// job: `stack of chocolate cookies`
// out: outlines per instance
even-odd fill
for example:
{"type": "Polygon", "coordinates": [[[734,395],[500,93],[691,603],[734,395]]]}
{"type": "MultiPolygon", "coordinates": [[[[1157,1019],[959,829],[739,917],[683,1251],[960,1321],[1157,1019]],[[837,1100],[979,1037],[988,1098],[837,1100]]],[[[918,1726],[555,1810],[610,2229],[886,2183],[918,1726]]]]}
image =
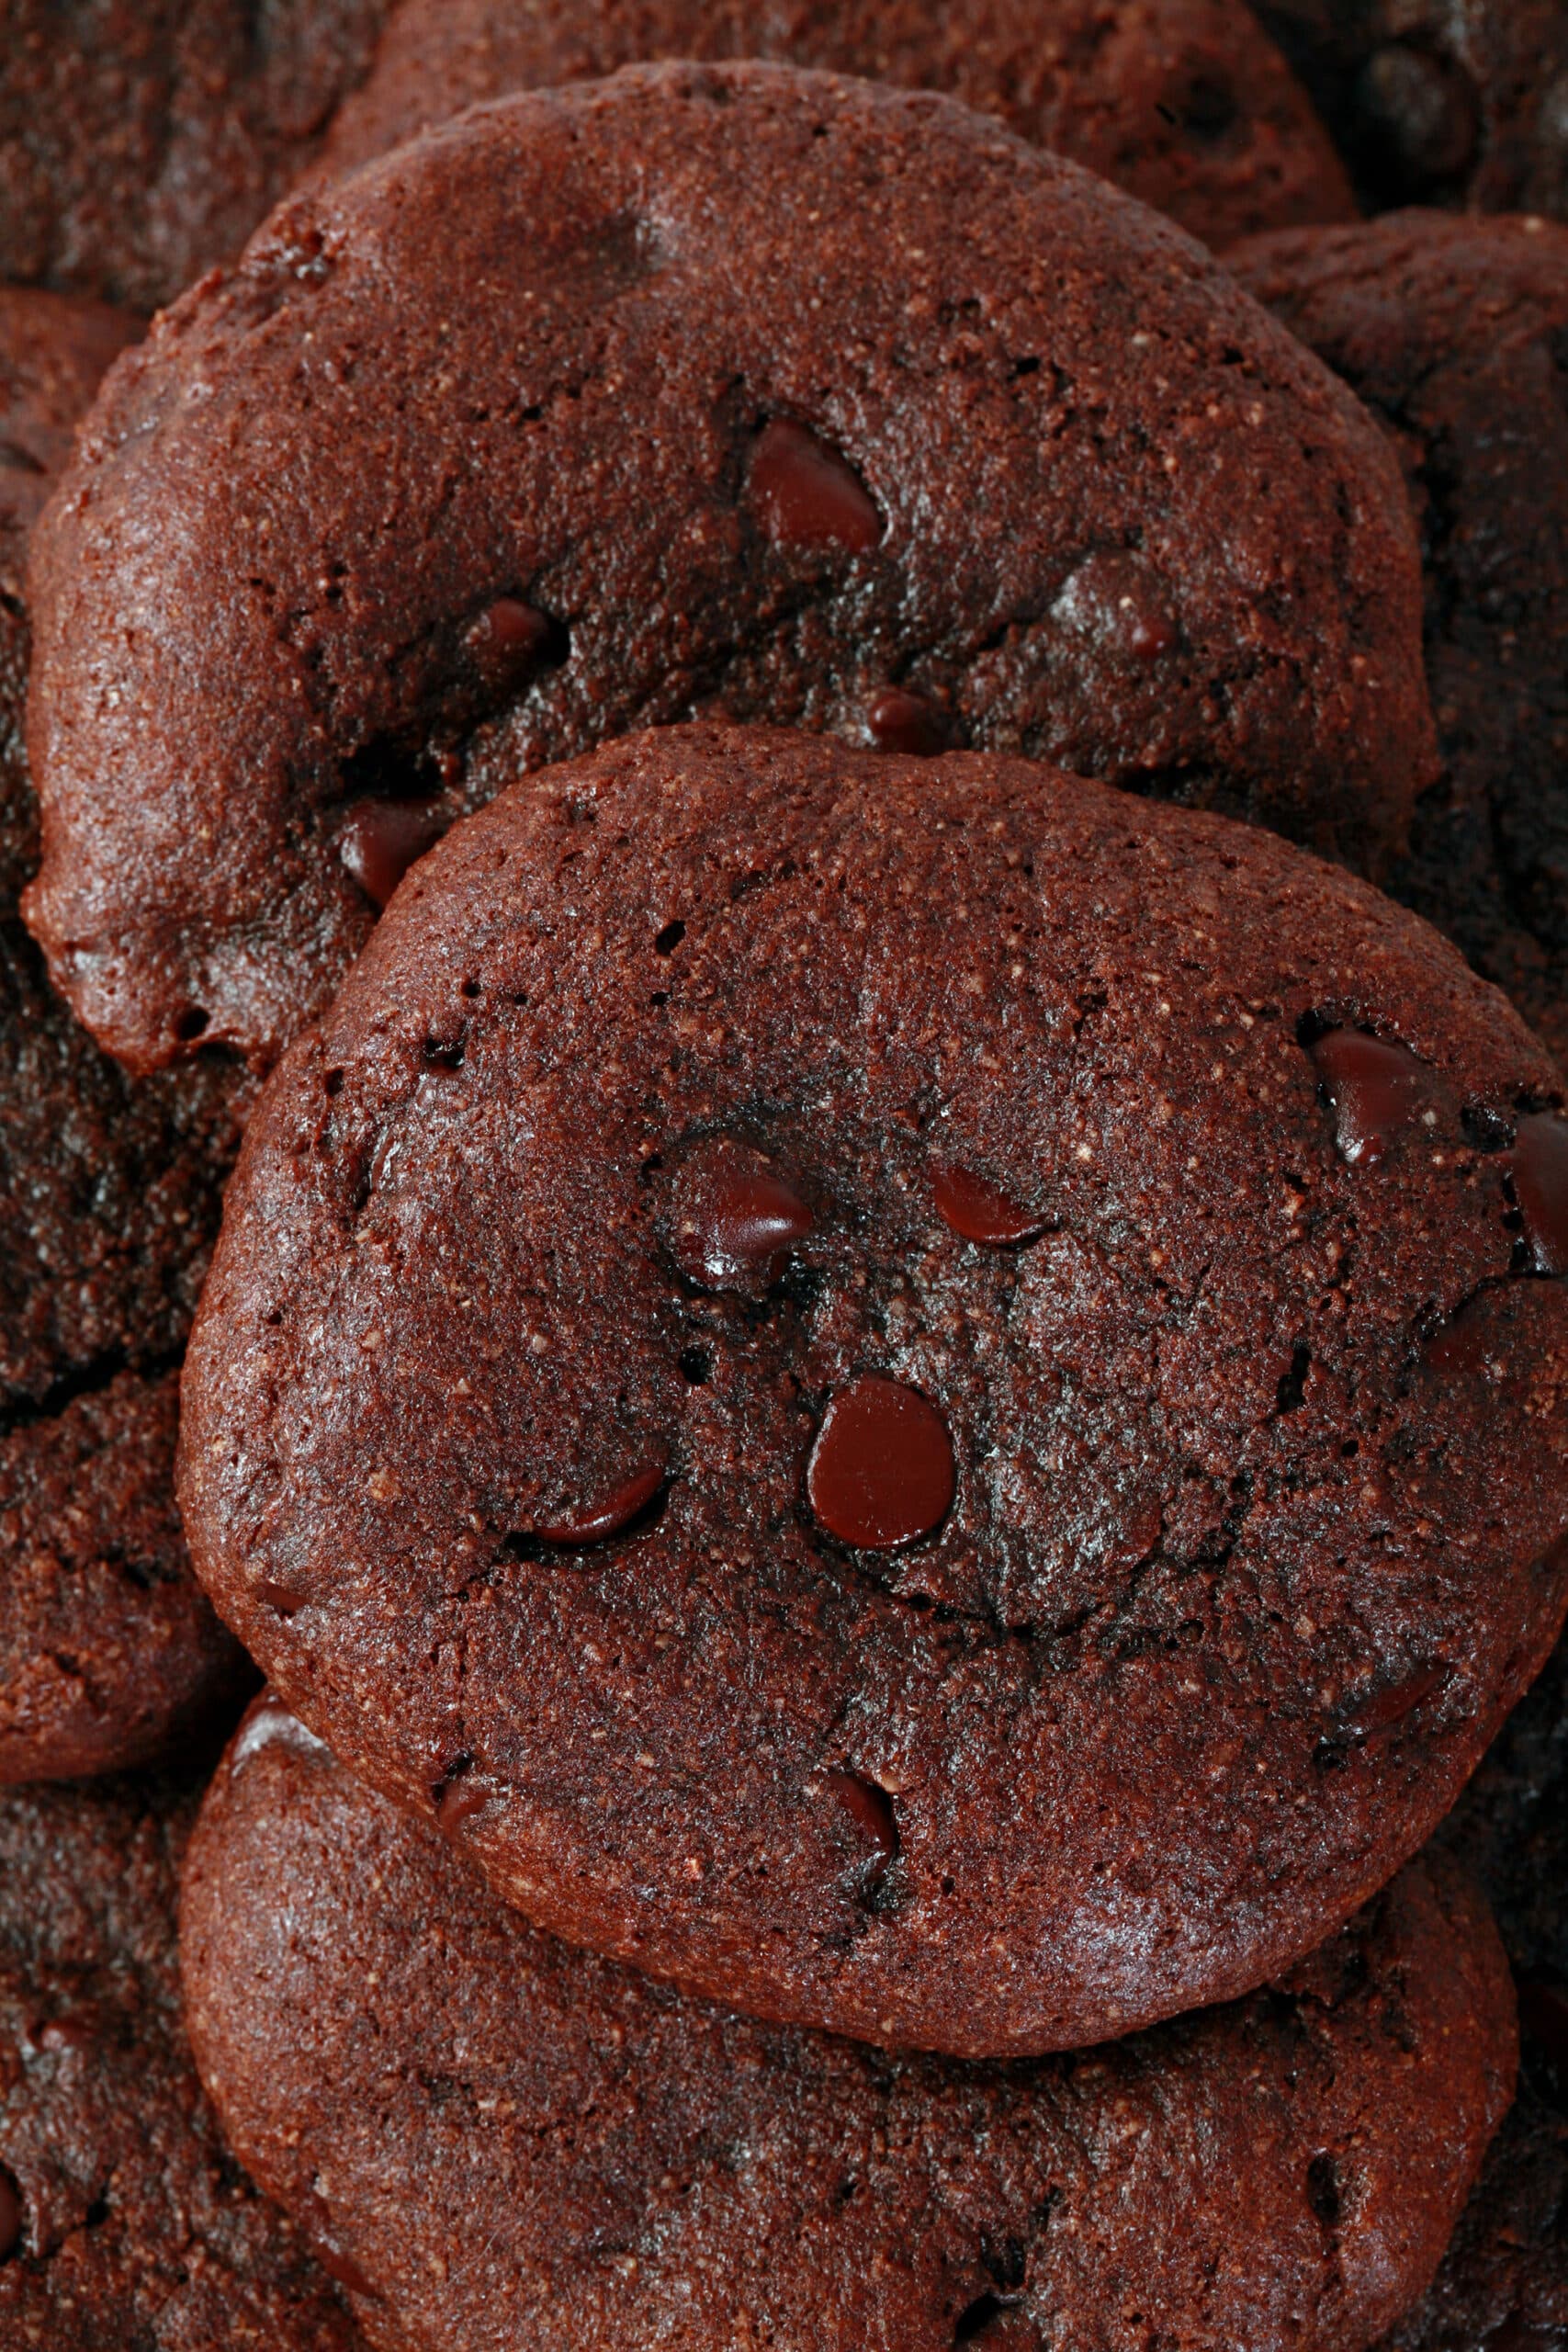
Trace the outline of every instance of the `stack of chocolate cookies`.
{"type": "Polygon", "coordinates": [[[1568,10],[1268,7],[1194,0],[318,0],[173,11],[0,6],[0,2352],[467,2352],[557,2346],[817,2352],[1565,2352],[1568,2335],[1568,230],[1554,220],[1568,10]]]}

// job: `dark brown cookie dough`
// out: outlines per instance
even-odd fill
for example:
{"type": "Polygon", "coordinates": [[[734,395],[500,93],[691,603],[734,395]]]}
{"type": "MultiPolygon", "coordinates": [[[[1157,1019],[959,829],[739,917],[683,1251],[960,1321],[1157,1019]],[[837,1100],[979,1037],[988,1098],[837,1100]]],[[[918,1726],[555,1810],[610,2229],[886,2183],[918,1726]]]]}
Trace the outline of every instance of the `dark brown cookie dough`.
{"type": "Polygon", "coordinates": [[[690,728],[626,741],[509,791],[412,876],[329,1016],[285,1061],[249,1133],[185,1374],[181,1495],[197,1572],[265,1668],[353,1770],[444,1826],[540,1925],[759,2014],[974,2054],[1083,2042],[1249,1988],[1317,1944],[1423,1840],[1552,1644],[1568,1577],[1568,1287],[1530,1269],[1568,1266],[1568,1137],[1551,1064],[1501,998],[1409,914],[1275,838],[992,756],[905,761],[795,734],[690,728]]]}
{"type": "Polygon", "coordinates": [[[0,263],[7,278],[33,280],[148,309],[169,300],[210,266],[229,259],[312,156],[336,106],[367,69],[388,0],[271,0],[263,7],[234,0],[0,0],[0,263]]]}
{"type": "Polygon", "coordinates": [[[179,1864],[196,1807],[196,1789],[152,1778],[0,1793],[0,2340],[9,2352],[359,2352],[359,2335],[288,2222],[256,2192],[227,2154],[196,2075],[181,2018],[175,1919],[179,1864]]]}
{"type": "Polygon", "coordinates": [[[1366,225],[1263,239],[1232,257],[1245,283],[1343,376],[1390,431],[1404,463],[1421,532],[1427,582],[1427,667],[1447,772],[1416,810],[1409,855],[1388,877],[1389,888],[1454,938],[1476,967],[1504,987],[1565,1066],[1568,1054],[1568,231],[1537,219],[1474,220],[1408,212],[1366,225]]]}
{"type": "Polygon", "coordinates": [[[138,1070],[216,1037],[266,1061],[334,986],[407,857],[523,768],[711,707],[908,749],[953,741],[1025,751],[1148,791],[1237,808],[1369,858],[1395,840],[1435,755],[1419,664],[1417,560],[1396,465],[1346,390],[1176,229],[954,102],[770,65],[645,68],[475,111],[273,220],[236,275],[178,305],[116,381],[36,549],[39,658],[28,727],[45,808],[45,871],[28,903],[58,982],[103,1043],[138,1070]]]}
{"type": "Polygon", "coordinates": [[[1496,2141],[1431,2290],[1390,2338],[1393,2352],[1555,2352],[1568,2338],[1568,1644],[1563,1645],[1503,1731],[1443,1831],[1443,1843],[1480,1874],[1495,1905],[1519,1987],[1522,2041],[1520,2094],[1496,2141]]]}
{"type": "Polygon", "coordinates": [[[904,85],[944,90],[1004,120],[1021,136],[1102,174],[1217,247],[1264,229],[1351,217],[1355,209],[1342,166],[1314,107],[1267,36],[1224,0],[964,0],[937,11],[921,0],[795,0],[786,8],[760,8],[750,0],[401,0],[384,31],[370,76],[335,119],[318,167],[329,175],[356,165],[470,104],[525,89],[602,76],[637,60],[770,58],[904,85]]]}
{"type": "Polygon", "coordinates": [[[436,1836],[355,1783],[275,1700],[251,1713],[209,1796],[186,1869],[181,1951],[197,2059],[234,2146],[287,2209],[360,2274],[356,2305],[376,2341],[421,2352],[558,2340],[582,2348],[805,2344],[825,2352],[885,2343],[904,2352],[1179,2344],[1190,2352],[1359,2352],[1426,2282],[1513,2082],[1512,1992],[1493,1928],[1465,1882],[1416,1866],[1293,1978],[1247,2001],[1071,2059],[978,2066],[895,2055],[743,2021],[542,1937],[490,1895],[436,1836]]]}
{"type": "Polygon", "coordinates": [[[0,288],[0,1783],[107,1769],[149,1757],[236,1690],[242,1660],[192,1579],[172,1492],[176,1364],[217,1223],[221,1182],[236,1148],[241,1102],[237,1072],[208,1061],[134,1087],[97,1049],[48,988],[39,954],[16,916],[16,895],[36,864],[38,821],[18,728],[28,650],[23,571],[28,530],[100,372],[137,329],[126,315],[46,293],[0,288]]]}
{"type": "Polygon", "coordinates": [[[1486,211],[1529,209],[1568,213],[1568,9],[1562,0],[1252,0],[1254,13],[1274,35],[1314,96],[1371,209],[1421,203],[1458,205],[1486,211]]]}

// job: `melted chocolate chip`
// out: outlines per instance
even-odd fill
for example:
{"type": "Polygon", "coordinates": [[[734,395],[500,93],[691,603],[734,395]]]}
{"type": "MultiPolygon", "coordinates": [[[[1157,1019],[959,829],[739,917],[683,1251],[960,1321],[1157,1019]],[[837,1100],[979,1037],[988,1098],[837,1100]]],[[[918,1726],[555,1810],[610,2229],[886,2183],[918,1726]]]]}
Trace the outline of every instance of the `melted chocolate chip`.
{"type": "Polygon", "coordinates": [[[949,746],[944,714],[928,698],[904,689],[888,686],[873,698],[866,710],[866,729],[874,746],[881,751],[918,757],[938,756],[949,746]]]}
{"type": "Polygon", "coordinates": [[[813,1212],[761,1153],[729,1137],[714,1137],[698,1144],[682,1161],[672,1182],[669,1224],[671,1250],[683,1275],[708,1289],[759,1296],[783,1276],[792,1248],[812,1230],[813,1212]]]}
{"type": "Polygon", "coordinates": [[[1568,1120],[1538,1114],[1519,1122],[1511,1163],[1514,1189],[1536,1271],[1548,1275],[1568,1274],[1568,1120]]]}
{"type": "Polygon", "coordinates": [[[1352,1029],[1331,1030],[1308,1049],[1337,1118],[1337,1141],[1348,1162],[1368,1169],[1383,1160],[1396,1134],[1416,1118],[1433,1092],[1434,1074],[1406,1046],[1352,1029]]]}
{"type": "Polygon", "coordinates": [[[635,1468],[605,1492],[570,1510],[563,1517],[530,1531],[541,1541],[560,1545],[585,1546],[603,1541],[636,1519],[657,1496],[668,1474],[668,1458],[662,1450],[646,1454],[635,1468]]]}
{"type": "Polygon", "coordinates": [[[1551,2062],[1568,2080],[1568,1993],[1555,1985],[1538,1980],[1521,1982],[1517,1988],[1519,2019],[1523,2030],[1539,2044],[1551,2062]]]}
{"type": "Polygon", "coordinates": [[[489,684],[513,684],[549,659],[558,631],[548,616],[517,598],[500,597],[485,609],[470,626],[464,639],[468,651],[489,684]]]}
{"type": "Polygon", "coordinates": [[[0,2262],[4,2262],[17,2253],[22,2243],[25,2216],[19,2188],[14,2176],[0,2165],[0,2262]]]}
{"type": "Polygon", "coordinates": [[[774,419],[762,429],[752,452],[749,479],[750,495],[768,537],[780,546],[811,548],[836,547],[852,553],[865,553],[880,543],[883,523],[874,501],[844,458],[792,419],[774,419]]]}
{"type": "Polygon", "coordinates": [[[450,813],[437,801],[367,800],[355,804],[346,815],[339,838],[339,854],[345,870],[379,911],[385,908],[409,868],[430,849],[450,825],[450,813]]]}
{"type": "Polygon", "coordinates": [[[1015,1245],[1037,1238],[1044,1229],[1045,1219],[1016,1204],[1002,1189],[988,1179],[963,1167],[950,1166],[936,1170],[931,1186],[937,1213],[953,1232],[972,1242],[993,1246],[1015,1245]]]}
{"type": "Polygon", "coordinates": [[[914,1541],[938,1526],[953,1500],[955,1475],[952,1443],[944,1420],[929,1400],[911,1387],[880,1375],[864,1375],[833,1396],[824,1416],[807,1466],[807,1497],[816,1518],[827,1532],[847,1544],[866,1548],[889,1548],[914,1541]]]}
{"type": "Polygon", "coordinates": [[[285,1619],[293,1618],[305,1605],[305,1596],[293,1588],[265,1577],[258,1580],[254,1589],[255,1598],[285,1619]]]}
{"type": "Polygon", "coordinates": [[[891,1800],[880,1786],[845,1770],[835,1770],[825,1776],[827,1788],[868,1843],[872,1852],[865,1868],[868,1878],[880,1878],[898,1854],[899,1843],[891,1800]]]}
{"type": "Polygon", "coordinates": [[[1441,1690],[1450,1679],[1450,1668],[1438,1660],[1416,1669],[1402,1679],[1367,1693],[1355,1702],[1344,1719],[1343,1729],[1350,1737],[1364,1741],[1386,1733],[1406,1719],[1423,1702],[1441,1690]]]}
{"type": "Polygon", "coordinates": [[[56,2052],[81,2052],[92,2046],[98,2037],[98,2025],[95,2016],[86,2012],[68,2012],[42,2023],[31,2037],[36,2046],[41,2050],[56,2052]]]}
{"type": "Polygon", "coordinates": [[[1438,1325],[1425,1346],[1424,1360],[1430,1368],[1449,1375],[1478,1374],[1484,1369],[1487,1359],[1487,1328],[1483,1318],[1467,1307],[1461,1308],[1454,1317],[1438,1325]]]}
{"type": "Polygon", "coordinates": [[[488,1777],[473,1770],[471,1758],[465,1758],[433,1791],[437,1826],[446,1835],[452,1836],[488,1804],[495,1794],[494,1785],[488,1777]]]}

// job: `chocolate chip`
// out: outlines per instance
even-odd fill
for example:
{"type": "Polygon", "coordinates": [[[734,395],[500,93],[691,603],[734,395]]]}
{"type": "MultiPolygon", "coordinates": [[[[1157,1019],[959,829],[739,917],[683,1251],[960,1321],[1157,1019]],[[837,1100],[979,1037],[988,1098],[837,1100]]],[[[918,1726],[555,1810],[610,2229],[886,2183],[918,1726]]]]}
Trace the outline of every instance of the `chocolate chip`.
{"type": "Polygon", "coordinates": [[[759,1296],[780,1279],[785,1269],[791,1250],[811,1231],[815,1220],[811,1209],[761,1153],[733,1138],[705,1139],[683,1159],[672,1182],[669,1222],[670,1245],[676,1263],[688,1279],[711,1290],[759,1296]]]}
{"type": "Polygon", "coordinates": [[[899,1851],[899,1841],[891,1801],[885,1789],[846,1770],[835,1770],[826,1774],[826,1786],[872,1849],[864,1870],[868,1880],[880,1879],[899,1851]]]}
{"type": "Polygon", "coordinates": [[[1568,2080],[1568,1994],[1556,1985],[1539,1980],[1520,1982],[1517,1988],[1519,2019],[1523,2030],[1539,2044],[1551,2063],[1568,2080]]]}
{"type": "Polygon", "coordinates": [[[369,800],[355,804],[347,812],[339,838],[339,854],[344,868],[378,910],[384,909],[410,867],[430,849],[450,825],[450,814],[440,802],[369,800]]]}
{"type": "Polygon", "coordinates": [[[54,2052],[81,2052],[92,2046],[98,2037],[97,2020],[88,2012],[67,2012],[42,2024],[30,2037],[38,2048],[54,2052]]]}
{"type": "Polygon", "coordinates": [[[1435,1075],[1404,1046],[1354,1029],[1337,1029],[1319,1038],[1308,1050],[1337,1117],[1337,1141],[1346,1159],[1354,1166],[1370,1169],[1384,1159],[1397,1132],[1415,1119],[1435,1088],[1435,1075]]]}
{"type": "Polygon", "coordinates": [[[496,599],[471,624],[464,639],[468,651],[489,684],[512,684],[558,654],[557,628],[548,616],[517,598],[505,596],[496,599]]]}
{"type": "Polygon", "coordinates": [[[1343,1716],[1342,1730],[1353,1738],[1364,1741],[1389,1731],[1407,1718],[1422,1702],[1444,1688],[1450,1679],[1450,1669],[1445,1663],[1436,1660],[1358,1698],[1343,1716]]]}
{"type": "Polygon", "coordinates": [[[305,1605],[305,1596],[293,1588],[263,1577],[253,1588],[256,1599],[286,1620],[294,1617],[305,1605]]]}
{"type": "Polygon", "coordinates": [[[1355,92],[1358,107],[1375,132],[1387,141],[1405,175],[1404,186],[1412,195],[1426,182],[1459,177],[1470,168],[1477,151],[1482,113],[1474,85],[1459,66],[1397,41],[1376,51],[1363,69],[1355,92]]]}
{"type": "Polygon", "coordinates": [[[1045,1218],[1016,1204],[999,1185],[968,1169],[952,1165],[936,1169],[932,1182],[933,1199],[939,1216],[954,1233],[970,1241],[991,1246],[1015,1245],[1037,1238],[1044,1229],[1045,1218]]]}
{"type": "Polygon", "coordinates": [[[937,756],[949,746],[944,714],[926,697],[901,688],[887,687],[874,697],[866,710],[866,729],[874,746],[881,751],[918,757],[937,756]]]}
{"type": "Polygon", "coordinates": [[[818,1521],[840,1541],[861,1548],[892,1548],[927,1534],[942,1521],[953,1499],[955,1475],[952,1443],[944,1419],[923,1395],[904,1384],[878,1375],[863,1375],[833,1396],[824,1416],[807,1466],[807,1497],[818,1521]]]}
{"type": "Polygon", "coordinates": [[[603,1541],[637,1517],[657,1496],[668,1475],[668,1456],[660,1450],[646,1453],[634,1469],[602,1494],[568,1509],[565,1515],[531,1532],[544,1543],[583,1547],[603,1541]]]}
{"type": "Polygon", "coordinates": [[[1568,1120],[1540,1114],[1520,1120],[1511,1159],[1512,1181],[1533,1262],[1538,1272],[1550,1275],[1568,1274],[1568,1120]]]}
{"type": "Polygon", "coordinates": [[[22,2243],[25,2215],[19,2189],[14,2176],[0,2165],[0,2264],[17,2253],[22,2243]]]}
{"type": "Polygon", "coordinates": [[[836,547],[856,554],[871,550],[882,539],[883,521],[874,501],[846,460],[797,422],[775,418],[763,428],[753,448],[749,475],[750,494],[766,534],[776,545],[809,548],[836,547]]]}
{"type": "Polygon", "coordinates": [[[1424,1361],[1434,1370],[1452,1376],[1482,1374],[1487,1363],[1487,1324],[1468,1304],[1450,1319],[1438,1324],[1424,1349],[1424,1361]]]}

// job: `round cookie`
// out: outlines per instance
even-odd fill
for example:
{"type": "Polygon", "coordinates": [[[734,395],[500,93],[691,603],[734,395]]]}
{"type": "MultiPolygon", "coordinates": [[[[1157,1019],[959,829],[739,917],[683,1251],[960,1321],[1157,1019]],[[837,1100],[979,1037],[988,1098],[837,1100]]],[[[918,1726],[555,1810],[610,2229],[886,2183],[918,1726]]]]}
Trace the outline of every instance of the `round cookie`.
{"type": "Polygon", "coordinates": [[[179,1863],[196,1807],[196,1788],[152,1778],[0,1793],[0,2338],[10,2352],[214,2352],[214,2347],[272,2346],[276,2352],[364,2352],[358,2332],[288,2221],[258,2195],[227,2154],[194,2070],[181,2018],[175,1916],[179,1863]]]}
{"type": "Polygon", "coordinates": [[[715,707],[911,750],[954,742],[1024,750],[1134,787],[1247,811],[1366,859],[1395,842],[1436,758],[1419,663],[1417,560],[1396,465],[1358,403],[1188,239],[1111,189],[950,100],[765,64],[646,67],[475,110],[273,219],[231,279],[194,291],[116,379],[35,549],[39,657],[28,728],[45,811],[45,866],[28,905],[57,982],[103,1044],[138,1071],[218,1038],[266,1063],[341,978],[402,866],[447,822],[519,773],[618,733],[715,707]]]}
{"type": "Polygon", "coordinates": [[[1568,1065],[1568,695],[1562,651],[1568,627],[1568,231],[1537,219],[1481,220],[1405,212],[1364,225],[1259,240],[1231,257],[1244,282],[1348,382],[1390,432],[1403,460],[1422,535],[1427,582],[1426,659],[1446,774],[1416,808],[1409,855],[1388,876],[1388,888],[1454,939],[1475,967],[1505,988],[1562,1062],[1568,1065]]]}
{"type": "Polygon", "coordinates": [[[37,862],[37,817],[18,729],[28,644],[23,572],[28,533],[99,374],[138,328],[126,315],[46,293],[0,288],[0,1783],[105,1770],[152,1756],[237,1692],[244,1665],[192,1578],[172,1491],[177,1361],[217,1222],[221,1182],[237,1144],[242,1087],[235,1071],[210,1061],[132,1087],[50,992],[38,952],[17,918],[16,895],[37,862]]]}
{"type": "Polygon", "coordinates": [[[1560,1079],[1503,999],[1404,910],[1276,839],[992,755],[908,761],[781,732],[690,728],[626,741],[512,789],[435,849],[410,878],[322,1025],[288,1056],[249,1130],[185,1373],[180,1495],[197,1573],[262,1667],[349,1768],[446,1828],[539,1925],[759,2015],[977,2056],[1088,2041],[1248,1989],[1319,1943],[1422,1842],[1551,1645],[1568,1592],[1568,1197],[1560,1079]]]}
{"type": "Polygon", "coordinates": [[[0,250],[6,275],[150,309],[169,301],[206,269],[231,257],[310,159],[337,104],[367,70],[388,0],[271,0],[264,9],[219,0],[6,0],[0,11],[0,250]]]}
{"type": "Polygon", "coordinates": [[[1484,211],[1534,209],[1568,213],[1568,10],[1562,0],[1252,0],[1253,11],[1277,40],[1320,106],[1370,209],[1413,204],[1447,204],[1484,211]]]}
{"type": "Polygon", "coordinates": [[[289,2212],[354,2266],[367,2332],[408,2352],[561,2341],[583,2347],[897,2345],[904,2352],[1162,2343],[1202,2352],[1359,2352],[1428,2278],[1513,2081],[1512,1996],[1496,1937],[1472,1889],[1417,1865],[1292,1979],[1244,2003],[1073,2059],[980,2066],[889,2054],[741,2020],[540,1936],[488,1894],[436,1836],[355,1783],[277,1701],[249,1716],[209,1793],[186,1867],[181,1955],[197,2059],[234,2147],[289,2212]]]}
{"type": "Polygon", "coordinates": [[[384,29],[370,75],[337,115],[317,168],[331,177],[471,105],[517,91],[602,76],[637,60],[766,57],[908,86],[945,90],[1004,121],[1021,136],[1100,173],[1216,247],[1265,229],[1352,217],[1355,208],[1342,167],[1312,104],[1265,33],[1221,0],[962,0],[938,14],[917,0],[809,0],[784,9],[760,9],[744,0],[402,0],[384,29]]]}
{"type": "Polygon", "coordinates": [[[1517,1979],[1523,2031],[1520,2088],[1430,2290],[1390,2338],[1391,2352],[1551,2352],[1568,2336],[1568,1648],[1565,1642],[1510,1720],[1442,1831],[1443,1843],[1482,1879],[1496,1913],[1517,1979]]]}

